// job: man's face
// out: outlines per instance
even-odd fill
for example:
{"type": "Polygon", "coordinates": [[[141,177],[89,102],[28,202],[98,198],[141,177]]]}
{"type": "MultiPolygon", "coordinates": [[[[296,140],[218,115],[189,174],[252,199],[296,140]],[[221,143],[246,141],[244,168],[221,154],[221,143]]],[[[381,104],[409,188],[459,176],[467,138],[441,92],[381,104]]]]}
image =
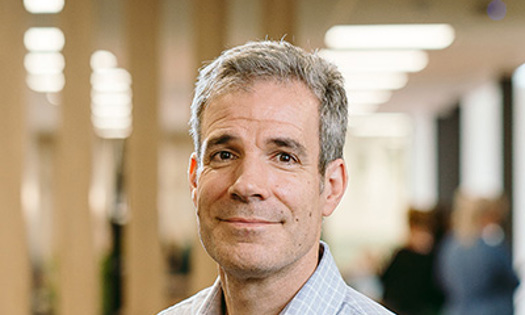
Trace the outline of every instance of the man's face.
{"type": "MultiPolygon", "coordinates": [[[[250,89],[228,93],[213,99],[204,112],[201,125],[202,153],[200,164],[194,154],[190,162],[190,181],[193,201],[197,211],[201,239],[208,253],[225,270],[240,276],[255,277],[278,273],[293,267],[316,261],[322,221],[322,217],[331,213],[340,198],[334,203],[330,178],[322,177],[318,172],[319,144],[318,127],[319,123],[318,100],[302,83],[294,81],[288,82],[259,81],[253,84],[250,89]],[[321,191],[321,179],[330,187],[321,191]]],[[[338,159],[335,169],[344,177],[344,164],[338,159]]],[[[333,172],[334,167],[327,167],[328,172],[333,172]]]]}

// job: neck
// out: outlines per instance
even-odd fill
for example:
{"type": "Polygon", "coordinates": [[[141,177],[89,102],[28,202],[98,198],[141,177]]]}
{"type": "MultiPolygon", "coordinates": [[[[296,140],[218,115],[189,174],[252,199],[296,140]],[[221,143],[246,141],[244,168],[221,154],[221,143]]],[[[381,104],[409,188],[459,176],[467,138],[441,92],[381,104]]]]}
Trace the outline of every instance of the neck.
{"type": "Polygon", "coordinates": [[[267,276],[255,277],[239,276],[220,267],[220,276],[226,307],[227,315],[248,314],[262,314],[275,315],[281,312],[306,282],[316,269],[318,262],[318,248],[314,245],[315,255],[306,255],[310,258],[303,262],[298,262],[298,265],[291,266],[267,276]]]}

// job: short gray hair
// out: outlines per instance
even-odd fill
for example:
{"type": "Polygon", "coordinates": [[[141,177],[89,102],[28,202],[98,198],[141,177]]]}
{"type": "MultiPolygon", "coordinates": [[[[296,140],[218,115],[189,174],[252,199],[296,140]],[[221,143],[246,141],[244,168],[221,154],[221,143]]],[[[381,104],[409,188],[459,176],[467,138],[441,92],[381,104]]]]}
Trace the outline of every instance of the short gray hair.
{"type": "Polygon", "coordinates": [[[240,89],[246,89],[257,80],[297,80],[304,83],[319,100],[319,139],[320,143],[319,170],[323,176],[329,162],[342,157],[348,118],[348,104],[342,75],[334,65],[321,58],[316,52],[309,53],[285,41],[267,41],[250,42],[225,51],[216,59],[201,69],[196,84],[194,98],[191,107],[190,132],[194,141],[195,150],[199,160],[201,152],[201,120],[205,109],[213,97],[240,89]]]}

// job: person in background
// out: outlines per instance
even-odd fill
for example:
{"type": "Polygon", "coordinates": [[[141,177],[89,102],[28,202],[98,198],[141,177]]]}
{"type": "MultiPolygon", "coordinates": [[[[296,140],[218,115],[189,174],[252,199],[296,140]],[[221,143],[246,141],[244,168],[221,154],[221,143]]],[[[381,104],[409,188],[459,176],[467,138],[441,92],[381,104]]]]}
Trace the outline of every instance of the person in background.
{"type": "Polygon", "coordinates": [[[494,199],[475,198],[459,192],[457,196],[452,217],[452,233],[445,238],[439,253],[438,272],[446,297],[445,315],[510,315],[514,314],[513,303],[513,294],[519,283],[517,276],[513,269],[510,251],[505,239],[502,223],[508,210],[507,202],[504,198],[494,199]]]}
{"type": "Polygon", "coordinates": [[[443,295],[435,281],[434,272],[436,232],[437,224],[434,211],[422,211],[412,209],[408,210],[408,223],[409,229],[408,238],[405,245],[397,251],[379,278],[383,286],[383,303],[400,315],[427,315],[438,314],[443,300],[443,295]]]}
{"type": "Polygon", "coordinates": [[[309,53],[284,41],[263,41],[250,43],[228,50],[200,71],[192,106],[191,131],[194,138],[195,151],[191,156],[189,166],[189,181],[192,199],[196,209],[201,241],[207,252],[218,264],[219,277],[212,286],[160,313],[164,315],[181,314],[354,314],[358,315],[391,314],[388,310],[346,285],[336,266],[327,244],[320,241],[322,220],[331,214],[340,201],[347,185],[347,171],[342,155],[347,123],[347,101],[341,74],[334,66],[315,54],[309,53]]]}

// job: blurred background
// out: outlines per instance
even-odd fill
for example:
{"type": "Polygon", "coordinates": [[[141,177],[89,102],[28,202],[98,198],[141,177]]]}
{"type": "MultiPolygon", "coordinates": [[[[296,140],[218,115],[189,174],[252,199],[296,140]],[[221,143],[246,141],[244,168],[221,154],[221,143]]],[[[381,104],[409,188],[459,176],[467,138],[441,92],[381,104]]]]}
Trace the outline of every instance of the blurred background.
{"type": "MultiPolygon", "coordinates": [[[[525,3],[519,0],[168,0],[3,0],[0,4],[0,246],[0,314],[153,314],[213,283],[218,271],[200,246],[186,178],[187,161],[193,149],[187,125],[194,81],[199,67],[225,49],[253,39],[284,39],[309,50],[317,50],[342,68],[347,81],[351,113],[345,153],[351,179],[346,196],[333,216],[325,220],[323,234],[348,282],[377,300],[383,300],[385,270],[398,249],[411,242],[414,210],[432,216],[431,240],[422,251],[431,252],[452,225],[450,219],[459,193],[473,199],[494,200],[505,196],[506,215],[497,223],[512,255],[514,269],[519,276],[525,273],[525,67],[525,3]],[[398,28],[401,24],[433,26],[413,29],[398,28]],[[351,28],[374,25],[394,28],[351,28]]],[[[525,314],[525,304],[518,288],[514,298],[517,314],[525,314]]]]}

